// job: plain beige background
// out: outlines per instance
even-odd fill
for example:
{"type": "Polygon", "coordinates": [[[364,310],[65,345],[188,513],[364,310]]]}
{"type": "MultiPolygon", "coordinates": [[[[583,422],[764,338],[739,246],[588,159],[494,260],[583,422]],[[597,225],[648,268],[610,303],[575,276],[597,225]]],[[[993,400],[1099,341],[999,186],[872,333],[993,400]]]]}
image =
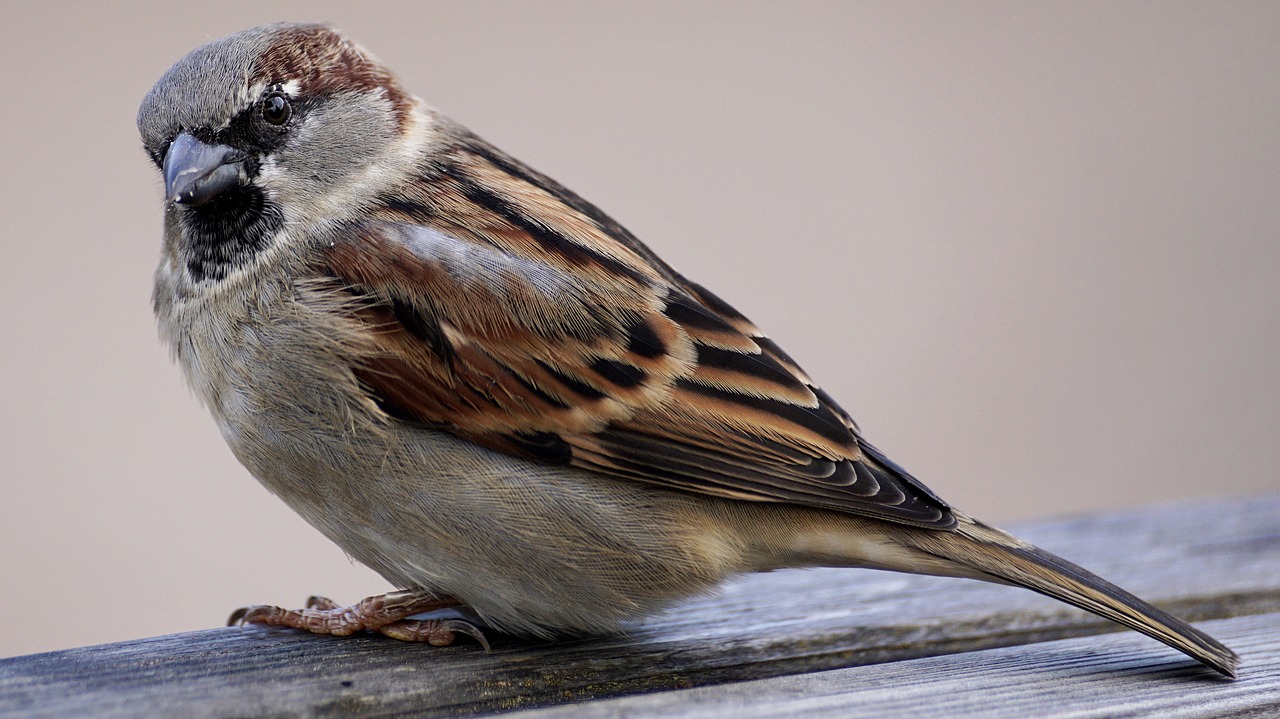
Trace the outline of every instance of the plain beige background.
{"type": "Polygon", "coordinates": [[[134,114],[142,95],[170,64],[199,43],[257,23],[285,19],[334,21],[396,69],[415,91],[491,140],[599,204],[690,276],[712,288],[761,324],[858,418],[869,437],[956,505],[995,522],[1210,495],[1277,490],[1280,440],[1280,3],[645,3],[232,3],[7,6],[0,21],[3,307],[0,317],[0,656],[216,626],[238,605],[266,601],[295,605],[315,591],[347,602],[388,588],[300,521],[238,466],[157,341],[148,301],[160,234],[160,183],[135,137],[134,114]]]}

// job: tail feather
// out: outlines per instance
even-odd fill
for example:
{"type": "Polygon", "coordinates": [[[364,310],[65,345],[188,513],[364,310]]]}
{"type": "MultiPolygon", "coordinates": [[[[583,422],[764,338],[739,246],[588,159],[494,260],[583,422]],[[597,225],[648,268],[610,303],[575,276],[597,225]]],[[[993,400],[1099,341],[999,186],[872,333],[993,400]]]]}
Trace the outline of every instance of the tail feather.
{"type": "Polygon", "coordinates": [[[985,573],[1001,581],[1021,586],[1073,605],[1133,629],[1183,652],[1228,677],[1235,678],[1239,658],[1233,651],[1200,630],[1074,564],[998,530],[966,517],[958,516],[959,522],[954,531],[926,531],[910,532],[906,542],[916,549],[985,573]]]}

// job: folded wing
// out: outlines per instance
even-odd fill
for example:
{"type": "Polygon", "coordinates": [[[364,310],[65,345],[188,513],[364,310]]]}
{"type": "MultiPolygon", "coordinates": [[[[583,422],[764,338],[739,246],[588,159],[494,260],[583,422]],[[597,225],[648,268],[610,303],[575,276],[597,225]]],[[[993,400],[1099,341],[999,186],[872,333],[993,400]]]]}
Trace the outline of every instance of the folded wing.
{"type": "Polygon", "coordinates": [[[948,507],[920,483],[859,439],[855,425],[785,354],[731,307],[675,273],[607,217],[564,189],[469,136],[461,136],[455,156],[396,198],[388,198],[382,220],[328,229],[324,238],[326,271],[341,291],[353,294],[352,317],[372,329],[373,342],[355,371],[384,409],[400,419],[423,423],[513,455],[576,466],[616,477],[731,498],[821,507],[921,526],[947,528],[956,522],[948,507]]]}

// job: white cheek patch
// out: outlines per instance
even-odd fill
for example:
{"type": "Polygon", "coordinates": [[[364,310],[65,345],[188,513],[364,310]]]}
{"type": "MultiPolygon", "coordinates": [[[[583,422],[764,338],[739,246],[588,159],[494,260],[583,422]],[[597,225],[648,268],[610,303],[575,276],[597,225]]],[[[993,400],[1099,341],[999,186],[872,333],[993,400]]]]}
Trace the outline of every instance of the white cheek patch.
{"type": "MultiPolygon", "coordinates": [[[[358,202],[377,195],[387,187],[400,182],[411,173],[431,146],[435,131],[435,124],[422,110],[415,99],[398,137],[393,138],[377,157],[369,163],[361,174],[350,181],[342,194],[337,194],[334,199],[340,203],[358,202]]],[[[390,102],[383,97],[383,102],[390,102]]]]}
{"type": "Polygon", "coordinates": [[[260,180],[258,184],[264,191],[268,191],[269,185],[260,181],[262,180],[271,180],[281,175],[281,169],[277,160],[274,156],[263,156],[261,160],[258,173],[260,180]]]}
{"type": "Polygon", "coordinates": [[[285,180],[288,176],[275,157],[269,156],[263,156],[256,177],[252,180],[253,184],[265,193],[267,200],[283,206],[279,207],[285,214],[287,220],[296,219],[289,217],[291,208],[289,198],[281,196],[278,188],[287,187],[285,180]]]}
{"type": "Polygon", "coordinates": [[[403,129],[394,128],[390,103],[383,97],[354,106],[331,105],[313,111],[291,129],[290,154],[281,166],[278,174],[270,176],[278,197],[296,217],[317,221],[346,218],[358,214],[387,188],[401,182],[412,173],[428,145],[431,122],[414,107],[403,129]],[[343,142],[343,132],[334,132],[333,124],[358,128],[361,123],[368,123],[364,134],[343,142]]]}

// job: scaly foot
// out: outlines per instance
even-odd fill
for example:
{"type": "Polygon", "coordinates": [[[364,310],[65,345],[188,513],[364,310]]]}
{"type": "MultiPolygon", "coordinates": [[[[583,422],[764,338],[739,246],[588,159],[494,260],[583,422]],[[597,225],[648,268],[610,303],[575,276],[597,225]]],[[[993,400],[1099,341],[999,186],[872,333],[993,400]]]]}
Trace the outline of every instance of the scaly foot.
{"type": "Polygon", "coordinates": [[[314,596],[309,598],[304,609],[292,610],[270,605],[259,605],[241,608],[232,613],[227,625],[260,624],[301,629],[318,634],[347,636],[361,630],[378,632],[398,640],[426,642],[434,646],[447,646],[453,643],[458,632],[475,639],[487,652],[489,645],[481,630],[470,622],[460,619],[413,620],[406,617],[443,608],[460,606],[461,602],[451,597],[442,597],[419,590],[403,590],[367,598],[354,605],[343,607],[324,597],[314,596]]]}

